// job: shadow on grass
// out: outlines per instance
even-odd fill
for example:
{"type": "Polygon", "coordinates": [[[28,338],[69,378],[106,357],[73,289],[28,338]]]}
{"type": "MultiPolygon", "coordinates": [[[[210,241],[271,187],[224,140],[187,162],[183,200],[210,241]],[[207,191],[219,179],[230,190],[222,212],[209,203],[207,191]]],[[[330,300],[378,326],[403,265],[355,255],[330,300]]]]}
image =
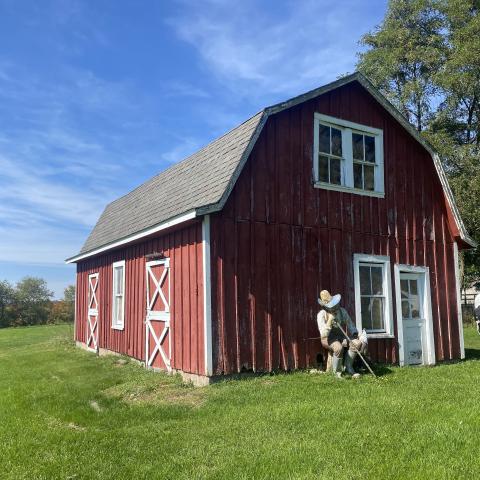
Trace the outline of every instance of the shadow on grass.
{"type": "Polygon", "coordinates": [[[465,356],[466,360],[480,360],[480,349],[466,348],[465,351],[465,356]]]}
{"type": "MultiPolygon", "coordinates": [[[[369,364],[372,369],[377,377],[385,376],[393,373],[391,366],[392,365],[369,362],[369,364]]],[[[362,363],[362,365],[356,364],[355,370],[363,375],[370,375],[369,371],[366,368],[362,363]]]]}

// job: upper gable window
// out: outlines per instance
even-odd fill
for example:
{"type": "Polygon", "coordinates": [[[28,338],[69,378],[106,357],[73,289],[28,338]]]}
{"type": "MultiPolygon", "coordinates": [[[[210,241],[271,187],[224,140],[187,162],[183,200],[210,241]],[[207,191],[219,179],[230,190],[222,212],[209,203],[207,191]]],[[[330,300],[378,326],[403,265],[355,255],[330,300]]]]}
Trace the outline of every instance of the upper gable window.
{"type": "Polygon", "coordinates": [[[383,140],[383,131],[381,130],[321,114],[315,112],[314,125],[314,174],[315,186],[334,190],[345,191],[367,195],[384,197],[383,140]]]}

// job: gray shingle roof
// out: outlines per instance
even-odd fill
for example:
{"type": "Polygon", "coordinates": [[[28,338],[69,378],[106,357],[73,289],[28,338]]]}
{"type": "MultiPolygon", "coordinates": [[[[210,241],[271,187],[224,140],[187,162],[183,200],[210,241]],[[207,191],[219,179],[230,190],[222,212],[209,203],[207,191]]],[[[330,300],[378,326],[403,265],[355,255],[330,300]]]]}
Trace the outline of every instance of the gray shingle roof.
{"type": "Polygon", "coordinates": [[[225,203],[261,131],[269,116],[354,81],[359,82],[431,155],[462,239],[472,246],[476,245],[466,231],[457,208],[438,154],[433,149],[416,131],[402,115],[362,74],[355,72],[336,81],[263,110],[232,130],[181,162],[160,173],[131,192],[109,204],[105,209],[78,255],[67,260],[72,262],[114,247],[117,242],[121,242],[133,235],[140,235],[147,230],[188,212],[195,212],[199,215],[220,210],[225,203]]]}
{"type": "Polygon", "coordinates": [[[261,120],[263,112],[259,113],[181,162],[165,170],[124,196],[107,205],[94,228],[81,249],[80,254],[87,252],[150,228],[174,217],[198,208],[219,202],[255,131],[261,120]]]}

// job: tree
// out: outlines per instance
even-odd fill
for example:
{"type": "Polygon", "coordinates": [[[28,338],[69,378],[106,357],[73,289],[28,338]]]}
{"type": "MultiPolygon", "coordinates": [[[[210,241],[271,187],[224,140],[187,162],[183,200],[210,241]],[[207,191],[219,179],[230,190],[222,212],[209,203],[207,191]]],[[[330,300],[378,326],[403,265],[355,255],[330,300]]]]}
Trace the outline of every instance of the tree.
{"type": "MultiPolygon", "coordinates": [[[[390,0],[385,19],[376,30],[364,36],[361,42],[368,49],[359,54],[358,69],[366,74],[417,128],[439,153],[466,227],[470,235],[480,244],[480,4],[480,0],[390,0]]],[[[464,253],[464,285],[480,282],[480,252],[478,248],[464,253]]]]}
{"type": "Polygon", "coordinates": [[[0,328],[3,327],[9,326],[12,319],[12,305],[14,304],[15,296],[15,292],[13,286],[6,280],[0,282],[0,328]]]}
{"type": "Polygon", "coordinates": [[[49,313],[48,323],[73,323],[74,319],[75,309],[75,286],[71,285],[64,289],[64,296],[63,300],[54,301],[51,306],[50,315],[49,313]]]}
{"type": "Polygon", "coordinates": [[[53,292],[48,289],[46,281],[40,278],[30,277],[26,277],[16,284],[16,318],[14,322],[15,325],[30,325],[47,323],[53,292]]]}
{"type": "Polygon", "coordinates": [[[368,48],[359,55],[358,70],[365,73],[420,132],[431,117],[432,98],[437,88],[432,78],[444,59],[445,39],[442,33],[443,24],[441,14],[434,6],[434,0],[391,0],[385,18],[380,26],[363,36],[360,43],[368,48]]]}

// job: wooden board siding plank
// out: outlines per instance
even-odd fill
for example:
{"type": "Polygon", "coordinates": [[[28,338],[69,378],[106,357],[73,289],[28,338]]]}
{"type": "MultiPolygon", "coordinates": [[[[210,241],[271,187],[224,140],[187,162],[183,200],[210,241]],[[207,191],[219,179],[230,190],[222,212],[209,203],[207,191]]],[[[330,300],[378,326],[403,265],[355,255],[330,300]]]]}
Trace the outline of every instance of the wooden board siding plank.
{"type": "Polygon", "coordinates": [[[292,186],[292,200],[291,204],[292,214],[292,225],[304,225],[304,203],[305,199],[304,190],[302,157],[301,110],[300,106],[291,110],[290,121],[289,153],[290,157],[289,163],[291,167],[291,173],[290,182],[292,186]]]}
{"type": "Polygon", "coordinates": [[[305,253],[304,236],[304,229],[294,226],[292,229],[292,273],[291,284],[292,302],[291,306],[292,310],[292,322],[291,326],[292,338],[292,348],[293,368],[297,369],[306,367],[305,360],[305,346],[303,341],[305,328],[305,324],[308,320],[305,314],[305,306],[306,300],[302,274],[304,266],[305,253]]]}
{"type": "Polygon", "coordinates": [[[251,237],[251,271],[253,275],[252,281],[251,294],[252,302],[250,306],[251,310],[251,340],[253,348],[253,370],[258,371],[265,370],[265,367],[268,362],[267,355],[267,340],[269,332],[268,323],[267,289],[266,287],[268,282],[267,275],[267,227],[264,223],[257,222],[253,225],[254,233],[251,237]]]}
{"type": "Polygon", "coordinates": [[[224,243],[224,274],[223,283],[225,292],[224,296],[225,300],[224,306],[225,310],[224,351],[224,364],[225,372],[231,373],[237,371],[237,359],[239,355],[238,346],[237,324],[236,285],[236,223],[230,219],[226,219],[224,226],[223,232],[225,240],[224,243]]]}
{"type": "Polygon", "coordinates": [[[277,206],[278,214],[278,222],[288,225],[293,224],[293,196],[292,169],[290,151],[290,130],[291,124],[289,112],[283,112],[278,117],[276,122],[277,132],[277,138],[278,146],[276,155],[277,159],[278,183],[278,202],[277,206]]]}
{"type": "Polygon", "coordinates": [[[172,267],[174,281],[173,285],[174,295],[174,309],[175,313],[174,322],[174,331],[175,331],[173,339],[174,347],[175,368],[182,370],[184,369],[184,348],[183,339],[185,335],[183,319],[183,304],[184,300],[183,295],[184,288],[183,286],[184,278],[182,270],[182,233],[180,231],[174,233],[173,237],[175,246],[173,250],[173,255],[175,262],[172,267]]]}
{"type": "Polygon", "coordinates": [[[281,330],[280,323],[282,320],[282,307],[280,302],[281,296],[280,297],[281,280],[279,274],[279,268],[283,261],[284,252],[280,249],[279,230],[279,224],[271,224],[268,229],[269,261],[269,270],[270,274],[269,281],[270,288],[269,289],[270,293],[269,308],[271,312],[271,335],[270,339],[271,349],[271,360],[270,369],[274,370],[282,368],[281,330]]]}
{"type": "Polygon", "coordinates": [[[277,200],[278,196],[278,174],[276,154],[277,149],[276,144],[276,116],[270,118],[265,128],[263,136],[266,138],[266,153],[267,175],[268,181],[264,187],[266,194],[266,222],[269,223],[276,222],[278,218],[277,200]]]}
{"type": "Polygon", "coordinates": [[[238,341],[239,347],[237,367],[238,371],[247,370],[252,368],[253,347],[251,343],[250,311],[251,307],[250,288],[251,275],[250,264],[250,223],[244,222],[238,222],[237,227],[237,237],[236,241],[237,249],[236,267],[237,287],[237,307],[238,341]]]}
{"type": "Polygon", "coordinates": [[[225,277],[224,266],[224,236],[222,228],[223,224],[219,219],[218,215],[211,215],[211,246],[212,276],[211,280],[212,296],[212,340],[213,362],[213,372],[216,376],[224,371],[225,329],[225,293],[223,281],[225,277]]]}
{"type": "Polygon", "coordinates": [[[261,136],[258,141],[252,153],[252,157],[251,162],[255,164],[255,168],[252,168],[251,175],[251,189],[250,187],[251,201],[250,203],[252,208],[251,217],[254,221],[261,222],[267,221],[267,213],[266,208],[268,191],[266,187],[269,183],[267,162],[266,153],[266,141],[265,136],[261,136]]]}
{"type": "Polygon", "coordinates": [[[313,158],[313,134],[314,126],[313,121],[315,109],[314,103],[310,102],[302,105],[301,116],[301,131],[302,153],[303,186],[304,206],[304,224],[307,226],[316,226],[319,222],[319,204],[319,197],[316,189],[312,187],[313,183],[313,162],[317,160],[313,158]]]}
{"type": "Polygon", "coordinates": [[[278,229],[279,235],[279,247],[280,253],[278,275],[278,288],[280,311],[282,312],[278,322],[280,335],[281,368],[285,370],[291,369],[294,363],[293,360],[292,309],[293,294],[292,289],[292,258],[293,254],[292,241],[292,227],[289,225],[280,224],[278,229]]]}
{"type": "Polygon", "coordinates": [[[197,269],[196,246],[198,243],[195,230],[191,229],[189,230],[188,247],[188,255],[189,287],[188,294],[190,297],[190,317],[191,321],[190,348],[190,359],[189,372],[194,373],[198,373],[199,353],[199,344],[198,340],[199,332],[198,333],[199,328],[198,319],[199,315],[198,304],[198,284],[197,269]]]}
{"type": "Polygon", "coordinates": [[[310,228],[304,229],[305,241],[305,253],[303,273],[303,287],[306,299],[306,303],[305,316],[306,320],[303,333],[303,337],[305,345],[306,355],[305,360],[307,365],[315,365],[317,360],[317,356],[321,351],[320,339],[308,340],[319,336],[316,319],[319,308],[317,301],[321,288],[320,247],[316,229],[310,228]]]}
{"type": "MultiPolygon", "coordinates": [[[[194,291],[197,298],[197,320],[196,324],[198,339],[198,361],[196,373],[202,375],[205,373],[207,365],[205,364],[206,358],[206,354],[205,350],[206,346],[205,331],[206,333],[205,325],[206,319],[204,313],[204,290],[206,286],[204,282],[203,261],[202,226],[199,222],[196,227],[196,240],[195,244],[196,252],[196,279],[197,287],[194,291]]],[[[210,260],[210,270],[213,268],[210,260]]],[[[211,344],[213,348],[213,337],[211,344]]],[[[210,294],[212,294],[211,287],[210,288],[210,294]]],[[[210,299],[210,305],[212,302],[210,299]]]]}

